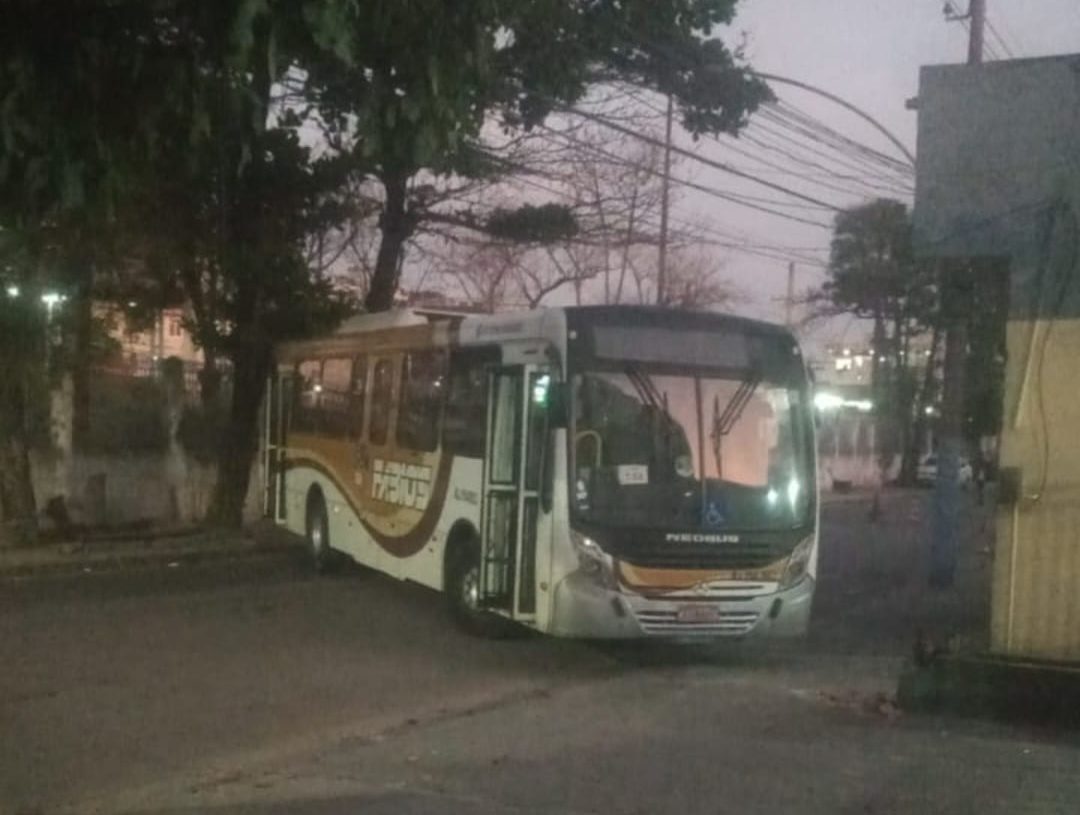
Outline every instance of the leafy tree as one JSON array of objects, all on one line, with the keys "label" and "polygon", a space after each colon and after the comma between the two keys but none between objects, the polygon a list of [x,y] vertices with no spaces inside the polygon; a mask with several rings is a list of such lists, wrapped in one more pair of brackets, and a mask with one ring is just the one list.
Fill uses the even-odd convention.
[{"label": "leafy tree", "polygon": [[[5,116],[0,124],[0,228],[31,234],[48,232],[79,271],[70,283],[86,304],[98,269],[120,256],[159,260],[167,272],[177,271],[185,293],[201,310],[196,334],[210,354],[223,353],[232,360],[235,382],[212,511],[215,521],[238,523],[256,442],[254,421],[269,363],[272,341],[312,328],[337,307],[324,286],[313,286],[302,262],[303,241],[324,175],[298,141],[295,121],[270,122],[273,87],[307,55],[323,50],[343,53],[341,19],[358,11],[352,0],[299,4],[277,0],[171,0],[81,3],[71,8],[26,0],[8,8],[0,42],[6,50],[0,80],[5,89]],[[26,280],[38,263],[15,275]],[[157,293],[168,290],[168,281],[158,281]]]},{"label": "leafy tree", "polygon": [[[448,3],[437,0],[328,0],[298,3],[287,0],[117,0],[66,5],[18,0],[7,5],[0,41],[5,56],[0,72],[5,114],[0,124],[0,229],[30,232],[48,230],[75,276],[71,284],[86,304],[96,276],[123,256],[157,262],[165,283],[173,272],[196,312],[196,335],[211,355],[219,352],[231,359],[235,383],[211,515],[219,523],[239,523],[255,442],[255,421],[273,342],[331,320],[338,305],[305,266],[308,232],[333,217],[343,175],[376,180],[382,189],[379,245],[367,303],[372,310],[390,306],[397,284],[403,245],[440,198],[424,178],[486,178],[501,170],[479,146],[481,128],[498,112],[506,128],[529,128],[558,106],[578,99],[593,84],[617,76],[646,82],[678,96],[684,121],[694,130],[736,130],[766,92],[717,41],[701,41],[698,34],[731,19],[736,0],[612,0],[584,5],[566,0]],[[567,230],[566,219],[550,209],[492,223],[503,230],[523,227],[535,237]],[[312,157],[298,134],[317,114],[331,159]],[[28,284],[42,264],[32,262],[14,276]],[[467,225],[488,224],[468,211],[450,219]]]},{"label": "leafy tree", "polygon": [[693,132],[737,132],[748,114],[769,95],[765,86],[742,69],[720,41],[699,36],[732,19],[736,0],[620,0],[584,4],[567,0],[514,0],[448,4],[438,0],[373,0],[350,22],[348,59],[336,54],[306,65],[307,73],[294,84],[298,99],[314,103],[337,151],[356,157],[364,174],[381,186],[380,242],[365,306],[370,310],[389,309],[398,286],[403,248],[425,219],[433,217],[426,184],[414,183],[424,172],[439,177],[472,178],[496,175],[500,168],[481,147],[481,130],[495,113],[506,128],[531,128],[554,111],[581,98],[591,86],[616,78],[635,81],[676,95],[684,124]]},{"label": "leafy tree", "polygon": [[0,429],[3,433],[0,472],[4,472],[3,509],[6,520],[33,538],[35,505],[30,479],[26,417],[36,413],[31,383],[42,379],[46,324],[39,295],[59,287],[80,302],[87,300],[94,267],[112,235],[112,219],[117,203],[132,185],[137,161],[151,144],[159,113],[169,105],[168,64],[141,34],[155,25],[155,3],[93,3],[63,4],[16,0],[5,5],[0,35],[0,86],[3,90],[3,114],[0,118],[0,234],[7,246],[18,245],[18,252],[5,252],[4,287],[21,293],[3,302],[5,392],[0,404]]},{"label": "leafy tree", "polygon": [[[879,199],[837,214],[826,284],[813,296],[826,312],[851,314],[872,321],[872,387],[879,420],[879,447],[883,468],[899,453],[903,455],[902,472],[913,476],[918,445],[913,443],[915,423],[922,414],[932,377],[919,382],[915,374],[911,339],[929,331],[938,321],[937,287],[933,270],[913,257],[910,216],[905,205],[895,200]],[[926,364],[934,365],[932,355]]]},{"label": "leafy tree", "polygon": [[347,215],[347,202],[341,198],[346,176],[337,160],[315,158],[299,137],[300,116],[275,108],[274,89],[313,54],[341,49],[340,20],[356,11],[350,2],[311,4],[233,0],[222,4],[183,3],[170,10],[171,40],[178,56],[176,84],[185,90],[183,104],[177,105],[145,176],[153,182],[135,199],[131,221],[137,233],[151,235],[142,260],[157,272],[162,285],[177,285],[193,309],[193,332],[208,361],[202,377],[205,398],[214,398],[217,360],[223,356],[231,363],[232,379],[228,419],[218,447],[217,480],[208,519],[224,525],[239,525],[258,439],[256,418],[270,368],[274,343],[332,327],[352,306],[307,266],[307,237]]}]

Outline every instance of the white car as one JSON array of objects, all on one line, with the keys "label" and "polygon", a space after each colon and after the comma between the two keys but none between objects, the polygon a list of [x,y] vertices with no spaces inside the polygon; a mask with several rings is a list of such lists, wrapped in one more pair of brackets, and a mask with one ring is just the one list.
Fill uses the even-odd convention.
[{"label": "white car", "polygon": [[[938,459],[936,454],[930,454],[921,460],[917,468],[916,477],[919,483],[932,484],[936,482],[938,470]],[[961,457],[959,466],[958,483],[962,485],[968,485],[973,479],[973,469],[969,460],[965,457]]]}]

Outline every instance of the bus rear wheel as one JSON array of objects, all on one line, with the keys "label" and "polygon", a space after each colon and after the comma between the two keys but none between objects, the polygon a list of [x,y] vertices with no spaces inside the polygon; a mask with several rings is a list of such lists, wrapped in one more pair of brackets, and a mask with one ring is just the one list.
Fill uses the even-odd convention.
[{"label": "bus rear wheel", "polygon": [[316,489],[311,492],[307,501],[306,522],[306,537],[308,552],[314,570],[318,575],[332,572],[337,563],[336,554],[330,544],[328,517],[325,501],[321,493]]}]

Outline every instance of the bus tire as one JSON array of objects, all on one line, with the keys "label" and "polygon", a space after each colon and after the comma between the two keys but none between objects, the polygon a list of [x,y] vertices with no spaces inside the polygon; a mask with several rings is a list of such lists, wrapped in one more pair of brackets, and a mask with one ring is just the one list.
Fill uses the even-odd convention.
[{"label": "bus tire", "polygon": [[470,635],[492,639],[503,639],[515,636],[520,628],[511,621],[478,607],[479,574],[480,568],[480,546],[474,534],[468,537],[459,537],[452,545],[447,555],[445,586],[445,592],[451,617],[460,628]]},{"label": "bus tire", "polygon": [[321,491],[317,487],[310,490],[307,502],[305,527],[308,552],[314,571],[318,574],[325,574],[333,571],[338,562],[336,555],[330,544],[328,516],[325,500]]}]

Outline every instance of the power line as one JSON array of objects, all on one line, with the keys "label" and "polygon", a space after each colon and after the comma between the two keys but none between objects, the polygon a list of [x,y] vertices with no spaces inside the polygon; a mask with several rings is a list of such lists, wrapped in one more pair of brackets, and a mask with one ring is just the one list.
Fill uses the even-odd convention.
[{"label": "power line", "polygon": [[842,134],[820,120],[788,102],[780,101],[770,106],[779,116],[791,120],[794,125],[799,125],[811,131],[811,136],[816,133],[828,143],[832,143],[842,152],[846,150],[859,154],[863,159],[874,166],[880,165],[888,168],[899,175],[914,176],[914,166],[906,161],[902,161],[861,143]]},{"label": "power line", "polygon": [[[910,190],[900,187],[899,183],[886,179],[870,180],[864,175],[854,175],[849,172],[831,168],[811,158],[793,153],[788,149],[763,139],[759,136],[743,135],[742,139],[775,153],[786,157],[801,166],[815,167],[838,181],[856,184],[870,190],[877,195],[883,192],[910,194]],[[795,140],[786,137],[781,133],[766,128],[760,127],[770,137],[791,143],[796,149],[804,150],[811,155],[821,156],[827,160],[837,161],[840,167],[862,173],[862,169],[843,164],[823,153],[810,147],[800,144]],[[833,186],[839,191],[862,195],[866,193],[850,188]]]},{"label": "power line", "polygon": [[[789,220],[831,230],[833,226],[818,221],[778,211],[762,205],[745,196],[720,190],[682,178],[672,176],[671,180],[679,185],[691,188],[722,200]],[[542,126],[546,130],[578,146],[589,150],[621,165],[641,170],[658,177],[663,177],[663,173],[652,168],[634,164],[623,157],[571,135],[558,131],[546,126]],[[672,151],[687,155],[709,164],[713,162],[672,144]],[[637,133],[638,138],[646,139],[651,138]],[[770,182],[758,182],[773,186]]]},{"label": "power line", "polygon": [[[816,258],[801,254],[805,251],[828,251],[820,247],[785,247],[781,245],[754,242],[752,236],[729,233],[709,224],[694,223],[681,219],[673,219],[675,223],[690,232],[699,231],[714,235],[722,239],[701,243],[785,263],[794,261],[800,264],[824,269],[828,268],[827,264]],[[551,187],[524,176],[514,176],[514,181],[575,203],[579,202],[578,198],[567,191]],[[532,173],[531,169],[526,165],[496,156],[491,157],[523,173]],[[643,218],[641,222],[644,226],[656,227]]]},{"label": "power line", "polygon": [[[810,165],[824,171],[825,177],[855,184],[867,190],[832,184],[802,172],[770,162],[747,150],[734,147],[731,142],[712,136],[716,141],[756,162],[834,191],[863,198],[887,193],[892,195],[909,196],[914,192],[908,179],[913,173],[912,167],[840,134],[806,114],[789,114],[778,106],[770,105],[757,113],[763,117],[770,118],[776,126],[788,129],[812,142],[840,154],[839,158],[784,134],[776,132],[761,124],[756,117],[750,122],[750,128],[760,128],[773,137],[784,140],[796,147],[844,167],[857,174],[845,173],[802,156],[795,155],[774,144],[744,136],[747,141],[784,156],[802,166]],[[622,88],[625,95],[658,115],[666,116],[666,110],[662,110],[630,86]],[[796,115],[802,118],[794,123],[784,120]],[[904,179],[895,178],[890,174],[902,174]],[[775,106],[776,112],[769,111]]]},{"label": "power line", "polygon": [[[824,177],[836,178],[861,184],[872,189],[878,194],[883,191],[904,194],[909,194],[907,190],[900,190],[894,187],[883,187],[877,184],[865,182],[859,177],[844,174],[820,164],[792,154],[774,146],[762,143],[749,136],[744,135],[736,138],[747,140],[769,150],[778,152],[793,160],[798,164],[816,167],[824,172]],[[760,158],[750,151],[734,147],[732,141],[711,135],[712,139],[734,151],[786,175],[794,176],[845,194],[866,196],[860,191],[825,183],[806,173],[797,171]],[[750,128],[758,127],[777,138],[783,139],[802,149],[838,163],[858,173],[865,173],[867,168],[845,163],[812,147],[805,145],[790,137],[780,133],[774,133],[754,119],[750,123]],[[638,95],[630,93],[631,98],[653,111],[660,113],[659,109]],[[755,115],[766,115],[769,111],[761,110]]]},{"label": "power line", "polygon": [[[914,156],[897,138],[875,119],[864,111],[842,98],[822,89],[794,79],[765,73],[747,68],[743,71],[761,81],[787,84],[824,97],[841,106],[868,122],[883,135],[914,165]],[[653,38],[646,38],[627,23],[622,21],[621,26],[625,34],[647,50],[657,53],[663,58],[672,61],[686,71],[695,72],[704,66],[694,63],[685,55],[675,50],[670,46]],[[947,0],[946,9],[951,4]]]},{"label": "power line", "polygon": [[[788,134],[795,131],[778,116],[770,111],[763,111],[763,121],[753,121],[750,126],[759,128],[771,136],[795,147],[832,162],[848,171],[858,174],[854,176],[837,173],[837,176],[862,181],[868,178],[875,181],[895,185],[909,182],[896,175],[888,174],[884,168],[880,169],[868,166],[868,162],[858,156],[851,157],[834,146],[831,150],[842,154],[839,158],[826,151],[830,146],[819,138],[810,138],[808,143]],[[826,150],[814,145],[823,144]],[[825,167],[827,172],[836,172]]]},{"label": "power line", "polygon": [[991,34],[996,40],[1006,55],[1011,59],[1015,59],[1015,54],[995,27],[988,17],[986,23],[988,29]]},{"label": "power line", "polygon": [[[841,212],[844,208],[802,193],[742,171],[721,162],[712,160],[680,147],[672,145],[672,151],[692,160],[721,171],[766,187],[798,199],[835,212]],[[567,112],[572,113],[626,135],[657,147],[664,147],[663,141],[630,129],[608,120],[601,116],[569,106],[561,108]]]}]

